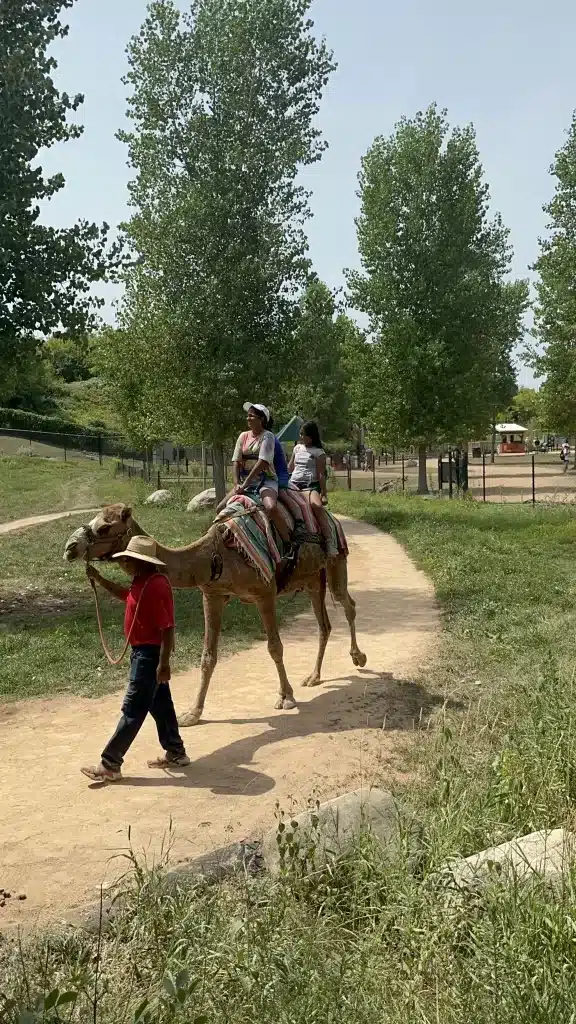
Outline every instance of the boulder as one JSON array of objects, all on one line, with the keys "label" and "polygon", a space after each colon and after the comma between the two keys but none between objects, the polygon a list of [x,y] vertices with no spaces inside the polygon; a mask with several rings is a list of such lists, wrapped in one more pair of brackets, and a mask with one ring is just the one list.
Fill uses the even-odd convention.
[{"label": "boulder", "polygon": [[145,501],[146,504],[168,504],[172,499],[172,495],[170,491],[165,489],[161,489],[153,492]]},{"label": "boulder", "polygon": [[[375,788],[355,790],[287,819],[282,833],[276,827],[267,833],[263,841],[263,853],[266,870],[275,877],[281,873],[281,848],[294,843],[301,849],[313,850],[312,859],[315,867],[320,867],[329,855],[338,855],[346,852],[360,833],[369,832],[379,841],[387,855],[396,855],[400,852],[402,841],[398,806],[390,792]],[[414,839],[416,832],[412,822],[410,830]]]},{"label": "boulder", "polygon": [[452,860],[445,868],[443,874],[450,880],[451,886],[460,891],[476,888],[487,882],[509,878],[528,880],[538,877],[554,883],[558,883],[567,872],[576,852],[576,835],[560,828],[550,831],[538,831],[487,849],[464,859]]},{"label": "boulder", "polygon": [[196,511],[215,508],[217,503],[215,488],[208,488],[193,497],[188,504],[187,511],[191,512]]}]

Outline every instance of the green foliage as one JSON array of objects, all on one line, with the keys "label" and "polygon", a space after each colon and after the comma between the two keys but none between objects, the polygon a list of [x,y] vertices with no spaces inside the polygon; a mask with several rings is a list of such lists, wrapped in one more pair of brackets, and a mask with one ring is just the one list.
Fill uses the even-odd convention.
[{"label": "green foliage", "polygon": [[82,126],[67,123],[68,114],[78,112],[83,97],[59,93],[51,77],[58,64],[48,53],[53,42],[68,34],[58,19],[59,11],[73,7],[73,0],[40,0],[34,3],[5,2],[0,6],[0,183],[0,296],[0,358],[3,370],[0,386],[0,400],[6,399],[14,388],[9,372],[34,356],[38,337],[59,329],[78,335],[92,323],[95,300],[89,291],[94,282],[104,279],[117,255],[116,250],[106,251],[107,228],[82,221],[70,228],[55,228],[40,222],[40,206],[65,186],[61,173],[45,179],[38,161],[40,150],[81,136]]},{"label": "green foliage", "polygon": [[450,129],[446,118],[433,106],[411,119],[402,118],[390,138],[377,138],[364,159],[360,176],[361,213],[358,222],[358,238],[363,271],[348,274],[353,305],[368,314],[374,343],[366,345],[359,362],[364,371],[362,403],[374,435],[387,443],[405,444],[460,439],[485,432],[495,409],[509,401],[514,392],[513,348],[522,333],[522,317],[528,301],[525,282],[504,283],[512,259],[506,232],[499,217],[488,220],[488,195],[472,127]]},{"label": "green foliage", "polygon": [[290,359],[290,344],[299,313],[298,294],[307,282],[309,270],[303,224],[309,213],[306,193],[296,183],[299,168],[320,159],[324,147],[315,120],[322,91],[334,64],[323,42],[317,44],[306,16],[310,0],[196,0],[182,16],[172,0],[150,3],[143,31],[129,43],[130,131],[121,133],[135,176],[129,188],[134,214],[125,228],[130,245],[142,257],[126,276],[126,295],[120,317],[122,332],[111,336],[103,354],[106,374],[117,394],[128,429],[144,437],[170,436],[182,441],[210,440],[221,446],[237,433],[248,384],[271,406],[279,399]]},{"label": "green foliage", "polygon": [[56,433],[75,434],[82,433],[88,435],[95,436],[104,432],[101,428],[82,427],[58,414],[48,415],[40,414],[24,409],[10,408],[4,409],[0,408],[0,427],[7,429],[37,431]]},{"label": "green foliage", "polygon": [[97,343],[94,337],[85,336],[78,338],[71,338],[53,337],[44,345],[44,354],[57,377],[67,383],[88,380],[92,375],[92,369],[94,358],[94,348]]},{"label": "green foliage", "polygon": [[557,153],[551,172],[555,180],[555,192],[551,202],[543,208],[549,217],[549,235],[540,242],[540,256],[535,266],[539,279],[537,284],[536,335],[544,349],[535,356],[534,363],[537,374],[545,379],[540,391],[543,415],[548,428],[559,433],[572,434],[576,432],[576,293],[574,287],[576,276],[576,113],[570,127],[566,143]]},{"label": "green foliage", "polygon": [[290,363],[284,369],[284,392],[281,402],[287,418],[295,414],[318,421],[322,430],[333,437],[348,433],[351,426],[344,356],[349,337],[356,327],[345,314],[338,312],[334,296],[328,287],[320,280],[311,280],[301,300],[301,314],[290,352]]},{"label": "green foliage", "polygon": [[539,421],[541,417],[541,406],[540,393],[533,388],[521,387],[517,392],[503,414],[497,417],[497,422],[515,422],[522,426],[530,426],[537,429],[540,425]]}]

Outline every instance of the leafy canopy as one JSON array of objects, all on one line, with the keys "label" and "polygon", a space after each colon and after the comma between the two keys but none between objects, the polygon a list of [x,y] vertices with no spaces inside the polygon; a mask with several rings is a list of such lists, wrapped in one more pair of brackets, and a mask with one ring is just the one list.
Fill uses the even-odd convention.
[{"label": "leafy canopy", "polygon": [[282,395],[286,375],[301,372],[291,359],[293,339],[300,316],[299,298],[310,274],[303,224],[309,213],[307,193],[296,182],[299,167],[320,159],[324,148],[315,119],[323,89],[334,64],[324,44],[316,41],[306,15],[310,0],[194,0],[187,14],[181,15],[172,0],[152,2],[140,34],[128,45],[131,131],[122,134],[135,175],[129,190],[134,213],[125,228],[130,244],[142,259],[129,271],[120,332],[110,350],[108,377],[115,383],[130,425],[149,435],[225,443],[235,434],[242,419],[242,402],[250,395],[273,406]]},{"label": "leafy canopy", "polygon": [[362,271],[348,274],[352,305],[368,315],[372,337],[358,363],[364,370],[363,409],[374,434],[382,440],[402,444],[461,439],[485,430],[495,409],[509,401],[515,390],[512,349],[523,332],[522,317],[528,301],[525,282],[504,282],[512,258],[507,233],[499,217],[488,218],[489,198],[472,126],[450,128],[445,115],[433,106],[411,119],[403,118],[389,138],[378,137],[364,158],[360,178],[361,211],[357,224]]},{"label": "leafy canopy", "polygon": [[51,44],[68,33],[58,18],[60,11],[72,7],[75,0],[5,0],[0,5],[0,253],[0,357],[3,367],[0,397],[6,397],[15,386],[22,362],[31,357],[39,338],[58,330],[81,335],[92,325],[94,309],[98,304],[90,292],[93,283],[104,278],[118,253],[105,251],[107,229],[82,221],[69,228],[55,228],[40,222],[40,206],[65,186],[61,173],[46,179],[37,160],[41,149],[78,138],[83,130],[78,124],[68,124],[68,115],[79,110],[83,96],[70,97],[56,89],[52,75],[58,64],[48,53]]},{"label": "leafy canopy", "polygon": [[538,376],[546,377],[540,392],[543,419],[549,429],[566,434],[576,433],[576,114],[574,114],[565,145],[557,152],[551,173],[555,180],[555,190],[552,201],[543,208],[549,216],[549,236],[540,241],[540,256],[535,266],[538,273],[536,316],[536,336],[544,348],[534,359],[535,370]]}]

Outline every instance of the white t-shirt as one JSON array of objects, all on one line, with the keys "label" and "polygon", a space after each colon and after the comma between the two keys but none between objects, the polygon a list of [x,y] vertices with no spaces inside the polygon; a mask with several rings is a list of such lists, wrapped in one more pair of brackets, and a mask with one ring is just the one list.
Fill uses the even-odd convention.
[{"label": "white t-shirt", "polygon": [[293,453],[294,461],[294,467],[290,480],[299,486],[307,485],[308,486],[319,482],[317,459],[325,456],[324,450],[316,447],[307,447],[302,443],[295,445]]}]

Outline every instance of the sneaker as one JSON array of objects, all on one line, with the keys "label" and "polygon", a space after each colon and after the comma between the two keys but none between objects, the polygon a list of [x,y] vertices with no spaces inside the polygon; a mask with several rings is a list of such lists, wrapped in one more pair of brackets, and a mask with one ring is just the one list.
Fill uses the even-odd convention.
[{"label": "sneaker", "polygon": [[191,760],[185,753],[175,758],[170,757],[166,755],[162,755],[156,759],[148,761],[147,764],[149,768],[164,769],[168,769],[175,766],[183,768],[183,767],[187,767],[191,764]]},{"label": "sneaker", "polygon": [[120,769],[111,769],[101,763],[96,766],[81,767],[81,772],[93,782],[102,783],[118,781],[122,779],[122,775]]}]

